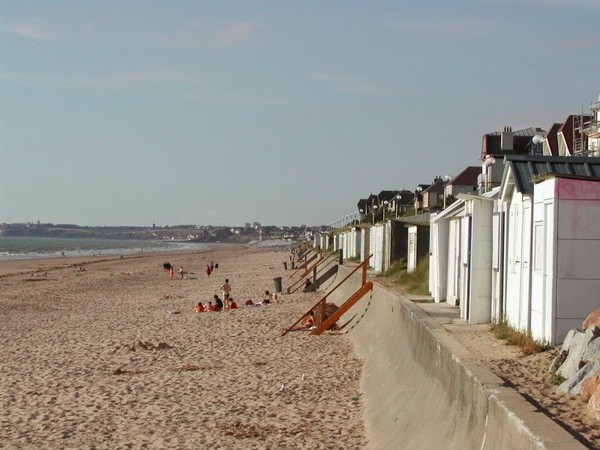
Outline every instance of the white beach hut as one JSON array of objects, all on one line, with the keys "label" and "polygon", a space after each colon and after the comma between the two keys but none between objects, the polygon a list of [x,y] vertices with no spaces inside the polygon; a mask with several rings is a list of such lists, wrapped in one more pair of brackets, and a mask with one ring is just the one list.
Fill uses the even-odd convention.
[{"label": "white beach hut", "polygon": [[533,261],[531,307],[531,333],[534,338],[555,345],[561,343],[571,329],[578,328],[590,312],[600,307],[600,176],[595,178],[575,178],[558,175],[547,177],[534,185],[533,236]]},{"label": "white beach hut", "polygon": [[[541,175],[563,174],[569,176],[587,177],[590,181],[595,178],[600,178],[600,158],[532,156],[507,156],[501,187],[499,208],[504,217],[503,231],[502,293],[499,318],[505,318],[511,326],[519,330],[533,333],[540,338],[555,343],[560,343],[562,334],[555,327],[553,331],[549,331],[553,325],[558,326],[556,312],[556,308],[551,307],[553,301],[558,301],[556,297],[552,299],[552,290],[548,288],[548,283],[555,283],[556,273],[546,268],[544,273],[543,267],[553,261],[557,261],[556,247],[545,240],[553,235],[548,227],[561,226],[573,227],[573,220],[567,207],[559,216],[553,216],[551,224],[544,224],[545,220],[550,220],[550,207],[543,213],[539,211],[545,209],[539,205],[535,223],[533,215],[534,195],[534,178]],[[559,304],[566,309],[560,312],[563,318],[573,317],[575,306],[569,306],[573,299],[565,300]],[[538,227],[535,244],[537,250],[538,275],[532,266],[534,245],[533,227]],[[574,251],[575,241],[571,239],[561,242],[563,254]],[[556,202],[548,199],[547,185],[537,190],[545,200],[540,200],[541,204]],[[534,299],[532,280],[536,275],[536,286]],[[551,280],[541,281],[539,277],[551,276]],[[542,247],[545,254],[540,260]],[[579,192],[579,197],[584,198],[583,192]],[[576,289],[584,289],[582,283]],[[584,252],[577,255],[583,259]],[[577,270],[578,264],[570,266]],[[567,325],[564,320],[560,325]],[[575,289],[570,293],[576,293]]]},{"label": "white beach hut", "polygon": [[464,200],[458,200],[440,213],[431,216],[430,225],[430,255],[429,288],[431,294],[435,302],[447,302],[455,306],[459,304],[459,294],[460,252],[460,233],[455,232],[460,229],[460,219],[464,214]]},{"label": "white beach hut", "polygon": [[384,271],[384,258],[385,252],[384,241],[385,227],[384,223],[377,223],[371,227],[370,232],[370,243],[369,245],[372,256],[369,264],[375,271],[380,273]]},{"label": "white beach hut", "polygon": [[483,195],[458,194],[459,200],[431,220],[432,231],[430,269],[430,288],[435,301],[446,301],[452,305],[460,305],[460,316],[473,324],[491,322],[492,262],[492,216],[498,189],[495,189]]}]

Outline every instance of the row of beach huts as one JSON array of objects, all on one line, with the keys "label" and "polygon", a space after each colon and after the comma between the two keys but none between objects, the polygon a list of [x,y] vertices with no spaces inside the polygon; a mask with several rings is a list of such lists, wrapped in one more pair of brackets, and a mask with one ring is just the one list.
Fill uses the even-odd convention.
[{"label": "row of beach huts", "polygon": [[572,115],[565,122],[553,124],[548,130],[535,128],[513,131],[510,127],[483,136],[480,165],[467,167],[455,177],[436,177],[432,183],[419,185],[414,191],[385,191],[358,201],[357,212],[331,224],[329,228],[313,236],[313,246],[325,249],[341,250],[344,259],[368,259],[372,270],[380,273],[404,259],[410,272],[423,263],[429,263],[429,290],[434,302],[446,302],[460,309],[460,317],[472,324],[506,321],[513,328],[530,333],[534,339],[553,345],[562,343],[570,329],[579,327],[588,314],[600,307],[600,98],[590,106],[590,114]]}]

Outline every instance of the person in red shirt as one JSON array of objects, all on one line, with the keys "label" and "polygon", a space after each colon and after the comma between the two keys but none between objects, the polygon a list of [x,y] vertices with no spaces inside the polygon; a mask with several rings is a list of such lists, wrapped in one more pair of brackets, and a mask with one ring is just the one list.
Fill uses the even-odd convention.
[{"label": "person in red shirt", "polygon": [[200,313],[205,311],[205,309],[201,301],[196,305],[195,309],[196,313]]}]

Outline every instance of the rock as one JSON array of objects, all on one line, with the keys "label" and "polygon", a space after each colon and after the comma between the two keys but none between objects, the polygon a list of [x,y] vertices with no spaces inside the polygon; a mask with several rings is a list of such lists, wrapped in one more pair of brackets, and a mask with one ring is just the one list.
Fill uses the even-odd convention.
[{"label": "rock", "polygon": [[554,358],[548,370],[551,373],[555,373],[558,369],[564,362],[567,358],[568,352],[567,350],[561,350],[558,355]]},{"label": "rock", "polygon": [[[582,354],[582,359],[586,362],[600,362],[600,339],[593,339],[588,345],[583,355]],[[594,331],[598,332],[598,327],[594,326]]]},{"label": "rock", "polygon": [[600,363],[589,363],[584,365],[584,366],[568,379],[563,382],[557,389],[557,392],[568,393],[573,395],[577,395],[581,392],[582,382],[593,376],[594,373],[600,369]]},{"label": "rock", "polygon": [[595,327],[591,327],[584,332],[577,329],[570,340],[569,338],[568,353],[566,360],[559,368],[556,373],[568,380],[570,378],[582,367],[582,358],[587,348],[589,343],[597,337],[595,333],[598,329]]},{"label": "rock", "polygon": [[584,321],[582,325],[582,329],[586,330],[587,328],[591,326],[595,326],[600,327],[600,309],[596,309],[596,310],[589,314]]},{"label": "rock", "polygon": [[590,398],[594,393],[600,384],[600,370],[596,370],[591,376],[583,381],[581,386],[580,395],[586,399],[586,400]]},{"label": "rock", "polygon": [[587,405],[588,411],[591,416],[596,420],[600,420],[600,385],[596,389],[590,398]]},{"label": "rock", "polygon": [[567,351],[568,353],[568,350],[571,344],[573,337],[579,333],[581,333],[581,330],[577,329],[571,329],[567,334],[563,342],[561,349],[563,351]]}]

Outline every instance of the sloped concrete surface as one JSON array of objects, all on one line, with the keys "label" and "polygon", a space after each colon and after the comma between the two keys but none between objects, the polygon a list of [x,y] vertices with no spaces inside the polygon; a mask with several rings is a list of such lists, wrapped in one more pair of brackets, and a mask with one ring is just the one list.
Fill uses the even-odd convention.
[{"label": "sloped concrete surface", "polygon": [[[364,298],[342,317],[340,323],[349,322],[346,328],[359,356],[365,359],[362,386],[364,394],[367,435],[372,449],[585,449],[581,443],[511,389],[504,386],[502,380],[483,367],[470,367],[464,363],[466,351],[440,324],[441,317],[433,318],[416,304],[375,284],[371,298]],[[330,299],[339,305],[360,286],[360,275],[350,277],[347,283],[331,295]],[[345,277],[351,270],[341,266],[338,276]]]}]

